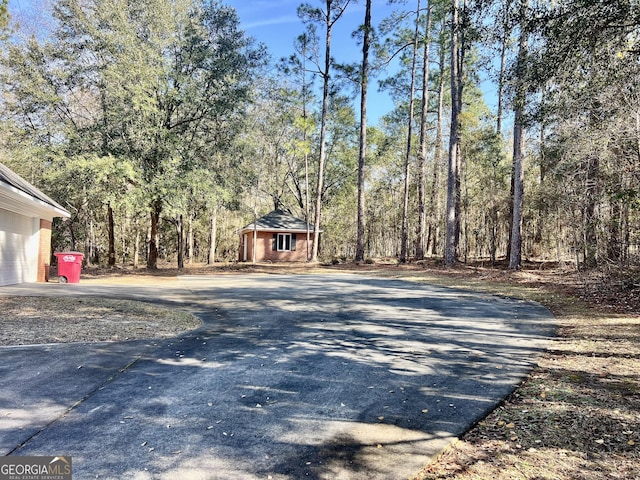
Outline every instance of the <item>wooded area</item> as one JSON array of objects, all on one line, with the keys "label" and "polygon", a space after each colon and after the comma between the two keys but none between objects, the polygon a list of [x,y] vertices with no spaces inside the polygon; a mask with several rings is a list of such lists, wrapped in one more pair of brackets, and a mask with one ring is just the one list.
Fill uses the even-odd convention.
[{"label": "wooded area", "polygon": [[[396,258],[402,263],[436,256],[448,264],[478,259],[491,263],[506,259],[510,268],[519,268],[524,258],[569,262],[582,269],[606,265],[625,267],[640,264],[638,230],[640,219],[640,4],[635,0],[414,0],[398,3],[393,17],[373,26],[371,0],[364,0],[362,25],[353,37],[363,51],[360,64],[346,64],[331,46],[332,29],[357,2],[353,0],[325,0],[299,6],[298,13],[307,31],[292,41],[292,56],[274,60],[240,28],[235,10],[211,0],[54,0],[48,32],[33,32],[25,18],[8,18],[5,0],[0,4],[1,57],[0,160],[67,208],[73,218],[56,226],[54,249],[84,250],[89,264],[158,266],[158,259],[187,263],[237,259],[237,229],[277,207],[317,225],[323,232],[308,260]],[[367,121],[367,96],[375,81],[392,95],[395,107],[374,125]],[[488,105],[486,91],[496,92],[494,105]]]}]

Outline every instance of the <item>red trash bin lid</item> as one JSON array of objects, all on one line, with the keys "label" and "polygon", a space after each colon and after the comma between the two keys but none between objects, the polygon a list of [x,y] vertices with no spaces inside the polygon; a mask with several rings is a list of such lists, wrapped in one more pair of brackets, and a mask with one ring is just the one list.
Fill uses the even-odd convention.
[{"label": "red trash bin lid", "polygon": [[53,254],[57,257],[58,261],[68,262],[66,263],[81,261],[84,255],[82,253],[78,252],[57,252]]}]

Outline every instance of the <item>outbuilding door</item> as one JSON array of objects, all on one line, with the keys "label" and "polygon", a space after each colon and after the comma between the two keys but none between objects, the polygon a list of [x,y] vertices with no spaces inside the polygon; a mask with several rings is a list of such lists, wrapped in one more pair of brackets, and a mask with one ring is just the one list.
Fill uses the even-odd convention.
[{"label": "outbuilding door", "polygon": [[39,240],[39,219],[20,215],[0,208],[0,285],[6,285],[37,281],[37,271]]}]

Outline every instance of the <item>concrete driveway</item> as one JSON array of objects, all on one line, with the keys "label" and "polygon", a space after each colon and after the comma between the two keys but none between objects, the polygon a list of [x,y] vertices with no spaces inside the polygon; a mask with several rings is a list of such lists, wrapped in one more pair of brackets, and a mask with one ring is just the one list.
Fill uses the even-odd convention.
[{"label": "concrete driveway", "polygon": [[355,275],[329,275],[241,275],[210,277],[182,277],[176,282],[164,282],[156,286],[79,285],[24,285],[0,288],[0,295],[88,295],[119,296],[166,303],[195,312],[205,322],[200,330],[172,340],[0,348],[0,448],[5,455],[71,455],[76,480],[100,478],[126,479],[405,479],[418,472],[438,452],[497,405],[524,378],[554,331],[552,315],[540,305],[458,290]]}]

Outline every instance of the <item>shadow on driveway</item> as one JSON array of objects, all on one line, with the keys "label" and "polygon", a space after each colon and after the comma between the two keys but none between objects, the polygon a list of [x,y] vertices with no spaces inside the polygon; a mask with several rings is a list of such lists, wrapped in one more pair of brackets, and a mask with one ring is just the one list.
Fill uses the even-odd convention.
[{"label": "shadow on driveway", "polygon": [[[112,344],[1,348],[2,408],[15,413],[22,421],[10,423],[0,420],[1,447],[15,455],[72,455],[75,478],[332,479],[404,479],[417,472],[438,452],[492,409],[522,381],[554,331],[551,314],[540,305],[458,290],[351,275],[240,275],[213,277],[181,277],[178,283],[151,287],[77,285],[72,294],[115,295],[148,300],[152,298],[191,310],[204,320],[202,329],[169,341]],[[12,395],[11,369],[26,380],[18,395]],[[43,382],[35,372],[49,361],[59,362]],[[0,294],[15,294],[21,287],[2,288]],[[89,379],[79,377],[86,372],[97,373]],[[46,288],[47,294],[63,290]]]}]

